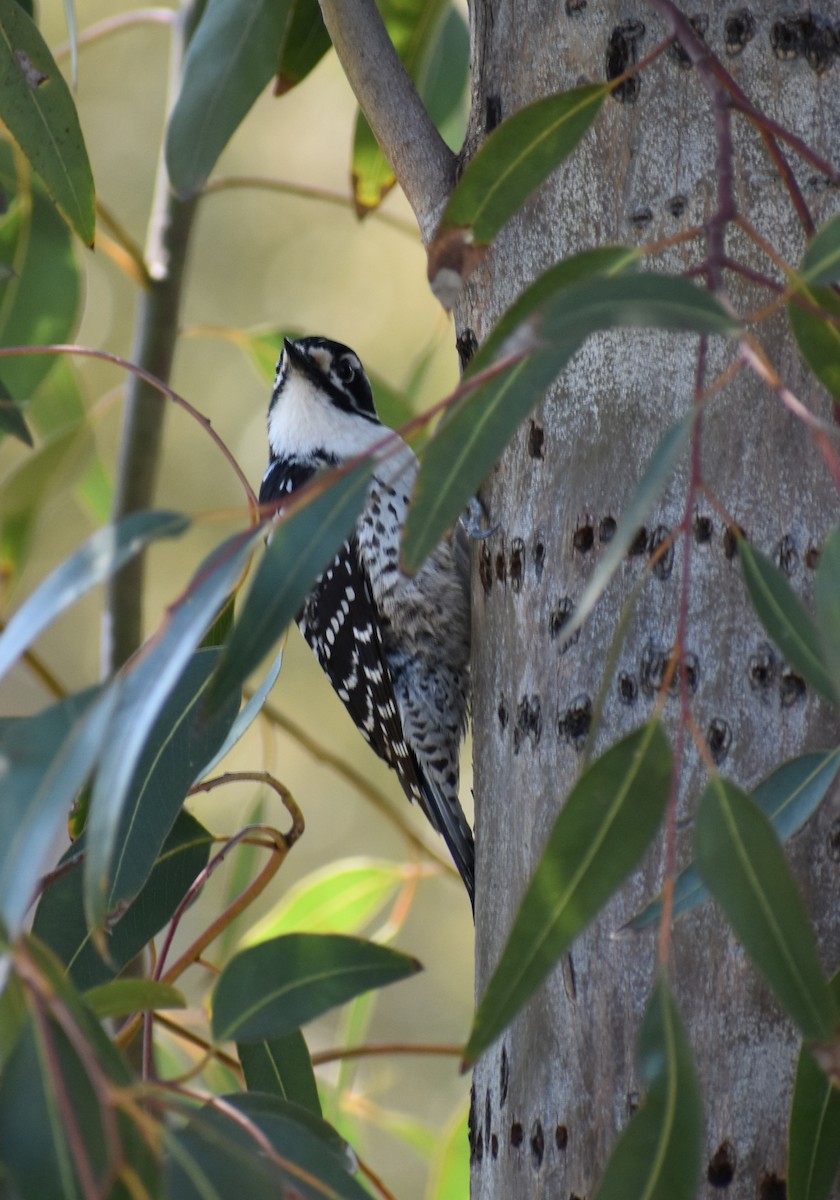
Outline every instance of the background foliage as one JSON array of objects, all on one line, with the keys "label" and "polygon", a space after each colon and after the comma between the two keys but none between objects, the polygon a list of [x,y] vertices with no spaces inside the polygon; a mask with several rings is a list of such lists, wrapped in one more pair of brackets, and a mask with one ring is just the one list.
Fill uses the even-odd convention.
[{"label": "background foliage", "polygon": [[[316,675],[277,643],[301,599],[364,503],[368,463],[318,481],[282,513],[267,551],[251,488],[265,460],[261,419],[282,332],[326,332],[356,345],[376,377],[383,415],[394,425],[447,391],[446,324],[420,282],[421,250],[400,207],[372,212],[394,184],[388,165],[338,78],[314,1],[210,0],[205,9],[155,10],[90,30],[96,11],[81,10],[77,102],[35,26],[14,0],[1,0],[4,120],[13,135],[0,146],[3,347],[52,346],[49,354],[0,353],[4,617],[0,898],[3,932],[0,1161],[10,1196],[272,1195],[465,1194],[464,1096],[452,1060],[474,1061],[492,1042],[641,858],[665,819],[670,826],[679,767],[657,718],[681,669],[678,651],[664,667],[655,718],[585,766],[557,818],[467,1039],[469,989],[463,968],[469,909],[453,919],[450,874],[367,756],[354,766],[332,728],[348,730],[323,682],[309,711],[301,695]],[[646,1095],[607,1164],[598,1196],[692,1196],[700,1162],[703,1110],[691,1048],[666,978],[670,920],[712,896],[804,1039],[791,1120],[791,1196],[827,1197],[840,1153],[837,1090],[838,988],[826,972],[781,844],[823,803],[840,761],[831,747],[775,767],[749,796],[719,774],[711,758],[695,826],[696,863],[676,878],[669,862],[662,894],[632,921],[629,933],[660,921],[661,964],[638,1041]],[[739,339],[741,357],[792,405],[745,324],[716,294],[723,249],[710,225],[705,289],[694,280],[639,270],[638,253],[605,246],[552,266],[516,302],[478,352],[428,447],[403,552],[416,567],[461,509],[544,389],[592,332],[621,326]],[[449,200],[430,257],[431,285],[445,301],[532,190],[578,145],[611,89],[598,83],[530,106],[499,127],[468,166]],[[179,333],[175,377],[155,506],[107,524],[118,490],[117,414],[128,359],[138,295],[161,340]],[[776,567],[731,527],[751,603],[788,663],[832,705],[840,696],[839,532],[822,548],[812,617]],[[440,125],[458,145],[467,46],[462,16],[445,3],[382,4],[393,41]],[[802,355],[835,397],[836,285],[840,276],[840,220],[813,236],[802,262],[766,285],[787,305]],[[101,681],[95,650],[100,588],[149,546],[151,568],[144,647]],[[585,620],[684,450],[704,397],[663,436],[574,622]],[[187,239],[198,195],[184,296],[159,242],[167,221]],[[165,120],[163,39],[180,21],[192,40],[183,63],[174,55],[172,108]],[[808,414],[815,449],[840,484],[834,429]],[[151,104],[138,110],[128,79],[139,63]],[[151,183],[162,155],[176,195]],[[335,108],[335,129],[312,119],[327,97]],[[161,293],[176,302],[167,324],[153,308]],[[278,675],[287,716],[265,699]],[[93,239],[94,178],[97,200],[96,258],[79,246]],[[419,986],[417,951],[433,969]],[[373,808],[391,825],[371,833]],[[107,50],[131,43],[124,61]]]}]

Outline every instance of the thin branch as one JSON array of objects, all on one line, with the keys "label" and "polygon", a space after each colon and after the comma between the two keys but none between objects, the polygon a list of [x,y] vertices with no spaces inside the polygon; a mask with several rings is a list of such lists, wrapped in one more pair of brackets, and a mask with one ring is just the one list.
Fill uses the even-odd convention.
[{"label": "thin branch", "polygon": [[314,1067],[332,1062],[365,1057],[401,1055],[411,1055],[453,1057],[459,1059],[463,1056],[464,1045],[428,1043],[384,1043],[342,1048],[338,1047],[311,1054],[311,1060]]},{"label": "thin branch", "polygon": [[[198,199],[179,200],[171,191],[162,147],[145,258],[151,286],[141,294],[132,361],[166,382],[170,377],[178,329],[178,317],[190,233]],[[149,507],[153,497],[161,451],[165,403],[160,393],[135,375],[128,386],[114,504],[114,519]],[[134,652],[142,641],[145,556],[141,553],[112,576],[108,586],[108,615],[103,638],[103,657],[106,673],[116,671]],[[204,6],[202,0],[183,0],[173,25],[168,105],[173,105],[179,90],[187,44]]]},{"label": "thin branch", "polygon": [[320,0],[324,21],[348,81],[416,216],[424,244],[430,243],[455,180],[456,158],[440,136],[388,34],[374,0]]}]

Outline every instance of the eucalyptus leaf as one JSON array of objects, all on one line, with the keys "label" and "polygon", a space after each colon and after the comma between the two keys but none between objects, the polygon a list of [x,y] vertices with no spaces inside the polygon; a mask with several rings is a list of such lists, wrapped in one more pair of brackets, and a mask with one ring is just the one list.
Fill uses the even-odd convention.
[{"label": "eucalyptus leaf", "polygon": [[360,994],[406,978],[420,969],[416,960],[383,946],[340,935],[289,934],[243,950],[227,964],[217,982],[213,997],[212,1030],[216,1043],[231,1039],[242,1042],[282,1036],[310,1020]]},{"label": "eucalyptus leaf", "polygon": [[189,46],[179,95],[169,122],[166,141],[166,164],[173,187],[182,198],[193,195],[204,184],[224,147],[278,68],[293,14],[293,0],[209,0]]},{"label": "eucalyptus leaf", "polygon": [[0,108],[5,122],[64,216],[83,242],[92,247],[95,227],[95,209],[93,177],[72,95],[37,27],[15,0],[0,0]]},{"label": "eucalyptus leaf", "polygon": [[840,528],[836,528],[826,540],[821,552],[815,583],[815,595],[818,633],[825,660],[836,694],[840,695]]},{"label": "eucalyptus leaf", "polygon": [[747,587],[753,606],[766,630],[779,647],[790,665],[797,669],[824,696],[836,704],[840,694],[825,667],[822,647],[816,625],[781,571],[743,537],[738,543],[738,553]]},{"label": "eucalyptus leaf", "polygon": [[249,1091],[276,1095],[282,1100],[301,1106],[320,1118],[321,1108],[311,1058],[302,1032],[297,1028],[278,1038],[238,1043],[237,1052]]},{"label": "eucalyptus leaf", "polygon": [[840,216],[836,215],[821,227],[807,245],[800,267],[800,273],[810,285],[824,285],[840,282]]},{"label": "eucalyptus leaf", "polygon": [[699,1181],[703,1143],[703,1115],[701,1094],[691,1048],[679,1012],[663,975],[655,987],[644,1018],[639,1040],[640,1067],[647,1089],[641,1108],[634,1114],[614,1148],[594,1200],[693,1200]]},{"label": "eucalyptus leaf", "polygon": [[[771,822],[779,839],[784,842],[797,833],[821,804],[835,780],[840,769],[840,746],[834,750],[803,755],[785,762],[759,783],[752,793],[752,798]],[[696,864],[692,863],[676,877],[673,899],[673,918],[677,919],[708,899],[709,893],[701,879]],[[633,918],[625,928],[629,932],[638,932],[658,922],[662,912],[662,901],[658,897]]]},{"label": "eucalyptus leaf", "polygon": [[803,286],[798,291],[808,304],[822,311],[812,311],[801,306],[794,297],[788,305],[788,314],[795,339],[804,360],[835,401],[840,401],[840,299],[831,287]]},{"label": "eucalyptus leaf", "polygon": [[305,79],[330,48],[331,44],[322,16],[318,0],[292,0],[291,16],[281,48],[276,87],[277,94],[284,94]]},{"label": "eucalyptus leaf", "polygon": [[99,1019],[130,1016],[135,1013],[162,1009],[185,1008],[186,1002],[182,992],[174,987],[152,979],[138,979],[127,978],[113,980],[91,988],[84,994],[84,1000]]},{"label": "eucalyptus leaf", "polygon": [[77,550],[70,555],[29,597],[8,622],[0,638],[0,677],[4,674],[22,653],[64,612],[96,585],[103,582],[153,540],[180,536],[189,526],[189,519],[181,514],[169,512],[142,512],[132,514],[96,532]]},{"label": "eucalyptus leaf", "polygon": [[813,931],[780,844],[767,818],[747,795],[726,779],[711,780],[701,800],[696,823],[696,853],[699,870],[708,889],[722,907],[734,931],[756,966],[761,970],[779,1000],[806,1038],[829,1040],[839,1015],[820,964]]},{"label": "eucalyptus leaf", "polygon": [[129,662],[123,670],[120,700],[114,713],[95,780],[88,826],[88,846],[85,880],[85,905],[91,929],[100,940],[108,912],[113,882],[113,866],[121,851],[118,839],[131,788],[151,732],[201,638],[235,586],[262,531],[259,527],[233,535],[202,563],[184,595],[169,611],[166,623],[142,655]]},{"label": "eucalyptus leaf", "polygon": [[[793,1091],[788,1142],[787,1200],[831,1200],[840,1167],[840,1091],[817,1065],[809,1048],[804,1045],[800,1050]],[[830,981],[835,1003],[840,1009],[840,972]]]}]

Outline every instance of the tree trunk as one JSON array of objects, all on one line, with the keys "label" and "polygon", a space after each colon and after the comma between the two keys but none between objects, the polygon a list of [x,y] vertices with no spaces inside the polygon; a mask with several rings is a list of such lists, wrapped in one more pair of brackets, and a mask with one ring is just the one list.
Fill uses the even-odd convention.
[{"label": "tree trunk", "polygon": [[[562,621],[581,593],[659,440],[695,399],[699,340],[683,335],[620,333],[589,340],[531,421],[526,422],[486,485],[482,498],[498,533],[475,549],[473,724],[477,839],[477,996],[483,994],[553,820],[579,771],[588,734],[597,754],[651,717],[686,591],[688,623],[683,655],[694,721],[724,775],[749,788],[786,757],[837,741],[831,715],[771,646],[749,604],[723,510],[787,571],[795,588],[809,602],[817,550],[838,516],[837,493],[807,431],[754,375],[744,369],[708,407],[702,423],[701,474],[723,511],[701,492],[691,514],[692,531],[647,572],[651,552],[685,517],[689,455],[574,644],[563,641]],[[474,1071],[472,1198],[592,1197],[611,1149],[641,1096],[634,1044],[656,969],[656,931],[616,939],[612,935],[659,890],[664,867],[664,838]],[[460,346],[481,341],[521,289],[556,260],[582,248],[614,242],[642,244],[672,236],[713,216],[717,189],[715,122],[702,81],[671,48],[607,106],[573,158],[511,223],[471,282],[457,312]],[[673,983],[696,1055],[707,1113],[707,1167],[699,1196],[775,1200],[785,1195],[786,1133],[798,1038],[713,905],[709,902],[676,923],[669,956]],[[490,128],[530,100],[614,73],[652,50],[668,33],[651,8],[612,0],[472,0],[473,94],[469,146],[474,151]],[[707,42],[759,108],[797,133],[830,161],[840,160],[840,115],[835,92],[838,67],[821,76],[805,60],[776,58],[770,39],[775,15],[757,10],[752,20],[718,0],[705,5]],[[799,261],[805,240],[786,191],[755,130],[735,117],[735,192],[739,209],[791,264]],[[830,855],[831,805],[826,803],[788,847],[828,969],[840,961],[836,919],[837,863]],[[682,746],[677,866],[692,858],[690,820],[707,775],[689,730],[678,736],[680,703],[675,692],[664,714],[675,748]],[[782,313],[758,333],[788,387],[825,415],[829,408],[802,367]],[[792,164],[818,224],[837,205],[834,197],[810,168]],[[653,265],[680,272],[703,258],[701,238],[658,255]],[[727,273],[728,292],[742,314],[769,298]],[[706,383],[733,361],[735,349],[718,338],[709,343]],[[730,226],[728,252],[765,272],[771,266]],[[622,612],[638,588],[624,640],[616,643]],[[602,685],[606,697],[598,729],[589,726]]]}]

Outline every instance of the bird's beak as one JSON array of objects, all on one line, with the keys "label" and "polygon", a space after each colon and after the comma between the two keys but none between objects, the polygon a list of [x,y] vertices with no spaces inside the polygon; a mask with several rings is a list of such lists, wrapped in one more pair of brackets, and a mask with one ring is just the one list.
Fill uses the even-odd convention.
[{"label": "bird's beak", "polygon": [[284,352],[289,360],[290,364],[298,368],[302,366],[305,360],[305,356],[298,347],[295,341],[285,336],[284,341]]}]

